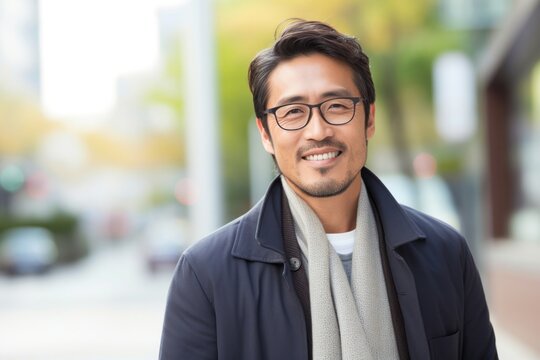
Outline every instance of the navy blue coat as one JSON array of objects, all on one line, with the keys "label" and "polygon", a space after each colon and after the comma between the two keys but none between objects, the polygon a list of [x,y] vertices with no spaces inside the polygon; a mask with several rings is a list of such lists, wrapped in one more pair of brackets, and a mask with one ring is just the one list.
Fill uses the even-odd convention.
[{"label": "navy blue coat", "polygon": [[[160,360],[201,359],[246,360],[308,360],[308,350],[305,317],[294,287],[288,263],[285,258],[281,229],[281,183],[274,180],[264,198],[247,213],[191,246],[182,256],[175,271],[168,296],[160,350]],[[373,204],[379,215],[387,250],[388,262],[394,282],[402,315],[410,359],[428,359],[497,359],[495,340],[480,278],[465,240],[449,226],[431,217],[409,208],[399,205],[377,177],[364,167],[362,175]]]}]

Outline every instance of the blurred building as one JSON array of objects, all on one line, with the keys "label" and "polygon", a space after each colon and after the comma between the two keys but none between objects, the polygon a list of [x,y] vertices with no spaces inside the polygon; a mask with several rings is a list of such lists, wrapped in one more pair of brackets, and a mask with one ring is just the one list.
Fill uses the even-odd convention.
[{"label": "blurred building", "polygon": [[538,38],[540,34],[540,0],[522,0],[514,3],[503,23],[490,41],[479,68],[480,72],[481,90],[484,97],[484,110],[488,159],[487,170],[489,224],[492,236],[496,238],[513,238],[524,241],[540,242],[540,162],[540,42]]},{"label": "blurred building", "polygon": [[179,4],[181,5],[164,6],[158,9],[158,20],[160,47],[160,53],[162,57],[167,55],[172,50],[174,51],[179,45],[181,33],[186,27],[187,16],[190,14],[186,10],[186,4]]},{"label": "blurred building", "polygon": [[171,115],[164,110],[159,113],[159,108],[150,103],[146,99],[151,88],[157,81],[155,72],[140,72],[131,74],[120,76],[116,83],[116,101],[114,109],[111,115],[111,120],[106,126],[107,130],[110,130],[117,135],[126,137],[133,140],[141,140],[153,133],[153,128],[161,126],[169,130],[171,126],[166,126],[172,122]]},{"label": "blurred building", "polygon": [[39,39],[39,15],[38,0],[0,0],[0,91],[7,92],[29,96],[35,99],[39,99],[40,87],[40,62]]},{"label": "blurred building", "polygon": [[178,120],[178,116],[171,108],[171,104],[167,101],[173,101],[178,104],[182,101],[183,91],[181,80],[178,73],[181,66],[181,54],[180,49],[182,32],[185,31],[187,13],[184,5],[172,5],[157,8],[157,19],[159,42],[159,61],[158,68],[146,71],[126,74],[119,77],[116,84],[116,102],[110,127],[116,133],[127,136],[136,140],[140,140],[151,135],[175,131],[175,124]]},{"label": "blurred building", "polygon": [[[27,99],[31,101],[38,101],[40,94],[40,62],[39,39],[39,17],[38,0],[0,0],[0,96],[6,96]],[[23,165],[17,156],[8,156],[0,153],[0,213],[5,212],[9,209],[14,195],[24,184],[26,175],[23,170]],[[9,121],[17,121],[21,119],[4,119],[4,125]]]},{"label": "blurred building", "polygon": [[504,15],[508,7],[509,0],[477,0],[473,1],[467,0],[439,0],[440,17],[443,23],[450,28],[465,29],[479,29],[492,28]]}]

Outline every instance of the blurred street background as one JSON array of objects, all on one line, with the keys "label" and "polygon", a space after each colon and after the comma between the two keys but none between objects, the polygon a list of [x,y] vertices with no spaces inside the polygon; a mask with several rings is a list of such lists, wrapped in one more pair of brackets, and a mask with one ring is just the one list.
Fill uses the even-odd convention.
[{"label": "blurred street background", "polygon": [[358,38],[370,58],[377,93],[376,136],[370,143],[368,167],[381,177],[400,202],[428,213],[456,227],[466,236],[483,278],[501,359],[540,360],[540,40],[540,0],[420,0],[412,2],[387,0],[0,0],[0,360],[90,360],[157,359],[167,289],[180,252],[201,237],[243,213],[261,197],[275,173],[271,157],[263,151],[256,129],[246,70],[255,53],[272,44],[276,27],[286,19],[296,17],[326,21],[341,30]]}]

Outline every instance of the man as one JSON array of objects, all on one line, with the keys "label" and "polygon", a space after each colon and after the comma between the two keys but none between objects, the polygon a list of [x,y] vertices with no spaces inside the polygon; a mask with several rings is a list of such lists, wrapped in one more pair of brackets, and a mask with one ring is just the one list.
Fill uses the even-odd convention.
[{"label": "man", "polygon": [[497,359],[494,336],[479,275],[464,239],[449,226],[433,218],[398,204],[381,182],[365,166],[368,142],[375,132],[375,93],[367,58],[356,39],[343,35],[324,23],[297,20],[288,25],[272,47],[259,53],[249,67],[249,82],[263,146],[273,157],[281,175],[271,184],[265,197],[246,214],[193,245],[180,259],[170,288],[162,336],[160,359],[277,359]]}]

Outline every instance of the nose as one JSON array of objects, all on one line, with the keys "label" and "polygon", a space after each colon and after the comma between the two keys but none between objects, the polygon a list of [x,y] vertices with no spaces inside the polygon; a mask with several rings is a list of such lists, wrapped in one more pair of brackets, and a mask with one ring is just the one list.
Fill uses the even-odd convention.
[{"label": "nose", "polygon": [[334,126],[326,122],[323,118],[319,109],[317,108],[313,108],[311,113],[311,117],[308,123],[304,129],[304,135],[306,139],[319,141],[329,137],[333,136],[334,132]]}]

